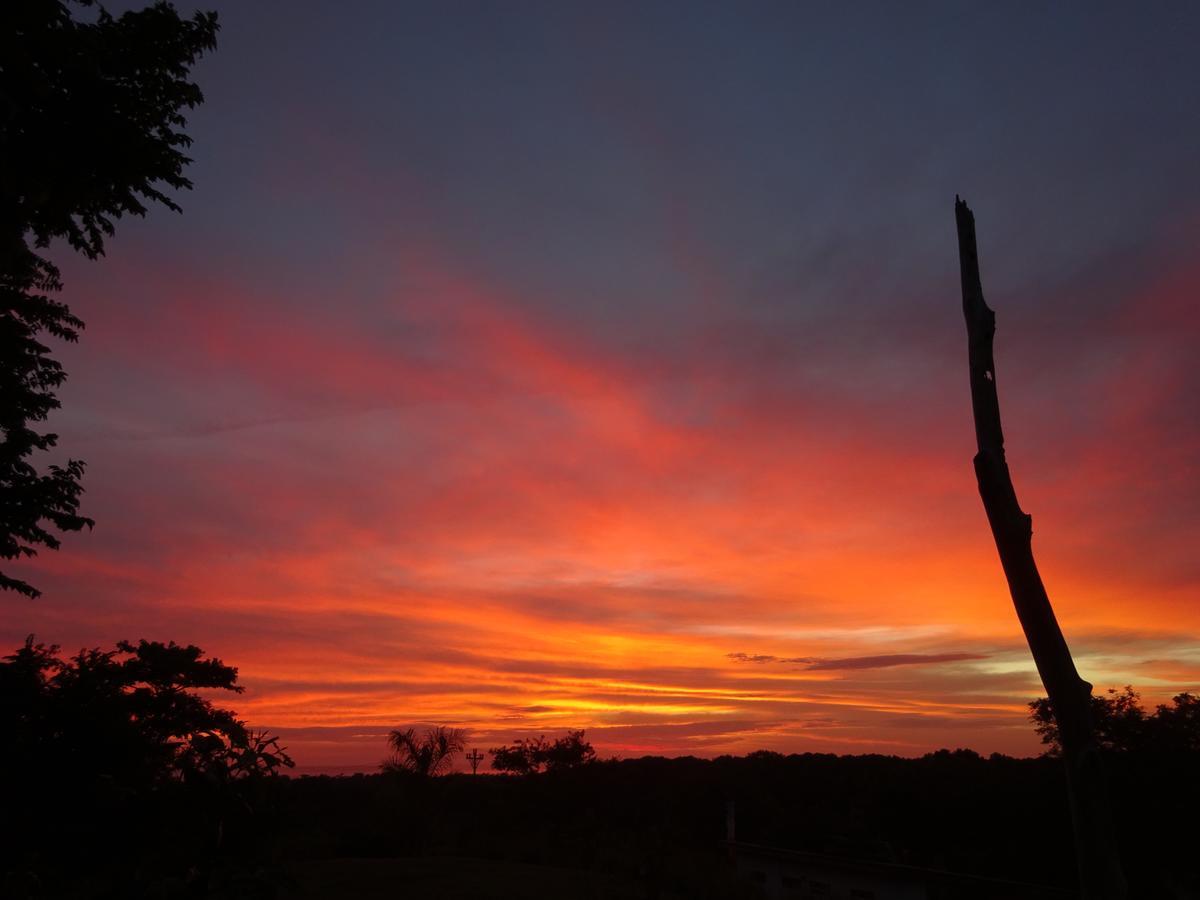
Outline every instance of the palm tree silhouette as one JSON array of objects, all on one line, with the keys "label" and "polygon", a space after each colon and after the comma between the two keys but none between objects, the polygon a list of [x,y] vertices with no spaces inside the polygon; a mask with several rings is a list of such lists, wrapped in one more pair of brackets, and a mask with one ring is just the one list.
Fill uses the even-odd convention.
[{"label": "palm tree silhouette", "polygon": [[388,743],[393,752],[391,758],[384,762],[382,768],[388,772],[405,772],[425,777],[443,774],[451,768],[454,756],[465,748],[466,733],[461,729],[443,726],[436,726],[427,730],[423,737],[418,737],[415,729],[393,730],[389,733]]}]

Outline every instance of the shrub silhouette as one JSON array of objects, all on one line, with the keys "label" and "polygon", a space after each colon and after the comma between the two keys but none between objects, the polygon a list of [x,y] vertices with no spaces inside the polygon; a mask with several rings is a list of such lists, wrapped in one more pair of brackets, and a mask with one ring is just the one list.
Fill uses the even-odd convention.
[{"label": "shrub silhouette", "polygon": [[570,731],[563,737],[549,743],[543,735],[537,738],[517,740],[514,744],[493,748],[489,751],[493,756],[492,769],[517,774],[532,774],[541,772],[560,771],[585,765],[595,761],[596,755],[592,745],[584,740],[585,730]]}]

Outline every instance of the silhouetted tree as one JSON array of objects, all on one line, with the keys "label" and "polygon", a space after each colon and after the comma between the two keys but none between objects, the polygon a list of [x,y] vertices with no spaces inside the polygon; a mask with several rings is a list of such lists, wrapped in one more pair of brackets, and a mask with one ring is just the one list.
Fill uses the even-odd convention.
[{"label": "silhouetted tree", "polygon": [[546,771],[556,771],[578,767],[595,761],[596,755],[593,746],[584,740],[584,730],[570,731],[564,737],[556,739],[548,748],[545,753],[545,765]]},{"label": "silhouetted tree", "polygon": [[514,741],[513,745],[500,746],[489,751],[493,756],[492,766],[494,770],[520,774],[559,771],[575,768],[594,762],[597,756],[592,745],[584,740],[585,730],[567,732],[565,736],[548,743],[544,736]]},{"label": "silhouetted tree", "polygon": [[1159,705],[1153,715],[1148,718],[1147,727],[1147,735],[1157,749],[1194,754],[1200,754],[1200,696],[1185,692],[1172,698],[1172,705]]},{"label": "silhouetted tree", "polygon": [[981,283],[974,217],[966,203],[956,197],[955,209],[960,263],[962,306],[967,329],[969,377],[977,450],[973,461],[978,488],[1015,608],[1040,677],[1052,703],[1062,740],[1076,840],[1081,892],[1085,900],[1123,900],[1127,893],[1112,822],[1107,786],[1090,717],[1091,685],[1080,677],[1042,581],[1032,550],[1032,518],[1020,508],[1006,458],[997,389],[997,376],[993,350],[995,314],[986,304]]},{"label": "silhouetted tree", "polygon": [[[216,14],[199,12],[184,20],[168,2],[113,17],[99,6],[86,22],[73,18],[72,7],[95,8],[94,0],[8,0],[0,5],[0,432],[0,560],[34,556],[39,546],[57,549],[60,540],[48,529],[75,531],[94,523],[78,513],[84,463],[74,459],[39,474],[29,457],[56,445],[57,436],[34,427],[60,405],[55,393],[66,375],[44,341],[48,337],[75,342],[84,323],[63,303],[50,297],[62,287],[58,269],[38,252],[60,238],[92,260],[103,254],[105,238],[114,234],[114,222],[126,214],[145,215],[148,203],[157,202],[177,212],[180,207],[163,191],[191,188],[183,174],[189,137],[181,130],[186,123],[182,111],[203,102],[199,88],[188,80],[190,66],[216,43]],[[0,572],[0,588],[35,597],[40,593],[27,582]]]},{"label": "silhouetted tree", "polygon": [[533,738],[516,740],[512,745],[504,745],[494,748],[490,748],[488,752],[492,755],[492,769],[515,774],[531,774],[543,770],[548,746],[544,736]]},{"label": "silhouetted tree", "polygon": [[[1150,714],[1140,705],[1140,697],[1130,685],[1121,690],[1110,689],[1107,696],[1091,696],[1091,712],[1098,745],[1103,750],[1113,752],[1183,752],[1200,753],[1200,698],[1187,693],[1176,694],[1170,705],[1161,704]],[[1030,718],[1043,743],[1049,747],[1047,754],[1057,756],[1062,752],[1061,734],[1049,698],[1039,698],[1029,704],[1031,712]]]},{"label": "silhouetted tree", "polygon": [[36,644],[30,635],[23,647],[0,662],[0,717],[6,737],[0,744],[0,774],[25,778],[42,771],[56,779],[78,782],[100,779],[131,789],[151,787],[162,782],[200,776],[234,779],[272,773],[292,762],[274,738],[252,731],[231,711],[216,706],[196,691],[224,690],[240,694],[236,669],[204,655],[199,647],[157,642],[119,642],[115,650],[85,649],[65,661],[58,655],[59,647]]},{"label": "silhouetted tree", "polygon": [[7,875],[61,879],[82,871],[111,885],[104,893],[93,884],[85,896],[146,896],[133,882],[185,876],[203,880],[216,859],[251,849],[263,840],[270,776],[293,763],[275,737],[251,730],[232,712],[207,699],[214,691],[240,692],[236,669],[206,656],[198,647],[146,641],[119,643],[114,650],[86,649],[67,659],[30,637],[20,649],[0,662],[0,791],[7,812],[0,820],[0,871]]},{"label": "silhouetted tree", "polygon": [[393,752],[391,757],[382,764],[381,768],[386,772],[411,774],[423,777],[442,775],[452,767],[454,756],[464,750],[466,735],[463,730],[444,726],[436,726],[427,730],[423,736],[418,736],[414,728],[391,730],[387,741]]}]

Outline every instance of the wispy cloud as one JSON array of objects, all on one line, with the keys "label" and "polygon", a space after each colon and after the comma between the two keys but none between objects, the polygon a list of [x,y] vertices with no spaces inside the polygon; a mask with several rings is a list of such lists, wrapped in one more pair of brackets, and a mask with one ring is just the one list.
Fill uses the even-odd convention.
[{"label": "wispy cloud", "polygon": [[766,654],[757,654],[751,655],[741,652],[728,653],[727,657],[738,662],[792,664],[805,665],[808,671],[887,668],[899,666],[925,665],[972,660],[986,659],[987,655],[975,653],[960,652],[933,654],[895,654],[855,657],[836,659],[809,657],[782,657]]}]

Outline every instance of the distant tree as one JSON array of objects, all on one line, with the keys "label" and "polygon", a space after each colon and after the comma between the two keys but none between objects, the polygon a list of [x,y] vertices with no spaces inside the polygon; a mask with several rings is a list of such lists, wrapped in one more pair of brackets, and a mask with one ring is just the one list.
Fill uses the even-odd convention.
[{"label": "distant tree", "polygon": [[513,744],[490,749],[493,769],[516,774],[530,774],[565,770],[579,767],[594,762],[597,756],[592,745],[584,740],[585,730],[569,731],[565,736],[548,743],[544,736],[518,740]]},{"label": "distant tree", "polygon": [[[1098,745],[1103,750],[1111,752],[1151,751],[1200,752],[1200,698],[1187,693],[1176,694],[1170,705],[1161,704],[1149,715],[1141,706],[1140,695],[1127,685],[1123,690],[1109,689],[1106,696],[1091,696],[1091,713]],[[1060,733],[1049,698],[1040,698],[1029,703],[1030,718],[1043,744],[1048,746],[1048,755],[1057,756],[1062,752]]]},{"label": "distant tree", "polygon": [[745,759],[765,763],[776,763],[784,758],[783,754],[773,750],[763,749],[759,749],[746,754]]},{"label": "distant tree", "polygon": [[411,774],[423,777],[429,777],[443,774],[451,769],[454,757],[465,749],[466,733],[460,729],[443,726],[436,726],[427,730],[423,736],[418,736],[415,729],[393,730],[389,733],[388,743],[392,750],[392,756],[382,764],[381,768],[386,772]]},{"label": "distant tree", "polygon": [[548,746],[544,736],[538,738],[518,739],[511,745],[504,745],[494,748],[490,748],[488,752],[492,755],[492,768],[498,771],[520,774],[531,774],[543,770]]},{"label": "distant tree", "polygon": [[[177,212],[180,207],[164,192],[192,187],[182,171],[190,160],[183,151],[190,143],[182,111],[203,102],[199,88],[189,81],[189,69],[203,53],[215,48],[216,13],[198,12],[186,20],[166,1],[114,17],[92,0],[6,0],[0,4],[0,433],[0,560],[35,556],[39,546],[57,549],[60,540],[49,529],[74,532],[94,523],[78,513],[84,463],[73,459],[40,474],[28,458],[56,446],[57,436],[36,429],[59,404],[55,393],[66,374],[45,343],[46,336],[74,342],[84,323],[63,303],[50,297],[62,288],[59,270],[38,252],[60,238],[92,260],[104,254],[104,240],[114,234],[114,222],[127,213],[142,216],[155,201]],[[0,588],[36,597],[40,592],[27,582],[0,572]],[[89,11],[86,22],[73,18],[72,7]]]},{"label": "distant tree", "polygon": [[551,743],[545,753],[545,767],[547,771],[555,771],[579,767],[595,761],[596,755],[593,746],[584,740],[584,730],[569,731],[564,737],[558,739]]},{"label": "distant tree", "polygon": [[1147,721],[1147,737],[1157,749],[1169,751],[1196,754],[1200,754],[1200,697],[1186,692],[1173,696],[1171,706],[1162,704],[1157,707],[1155,712]]}]

